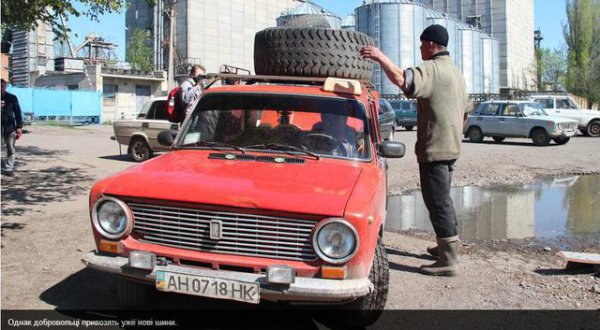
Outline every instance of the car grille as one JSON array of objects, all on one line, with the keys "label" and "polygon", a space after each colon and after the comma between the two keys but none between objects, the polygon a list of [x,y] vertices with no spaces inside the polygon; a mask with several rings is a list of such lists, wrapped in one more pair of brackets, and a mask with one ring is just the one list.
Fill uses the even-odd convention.
[{"label": "car grille", "polygon": [[[219,212],[195,209],[135,203],[127,203],[132,211],[134,219],[133,233],[139,236],[139,241],[161,245],[201,251],[291,260],[310,261],[315,260],[316,256],[311,243],[311,232],[317,221],[269,216],[224,212]],[[222,229],[221,239],[211,239],[210,229],[211,223],[220,221]]]}]

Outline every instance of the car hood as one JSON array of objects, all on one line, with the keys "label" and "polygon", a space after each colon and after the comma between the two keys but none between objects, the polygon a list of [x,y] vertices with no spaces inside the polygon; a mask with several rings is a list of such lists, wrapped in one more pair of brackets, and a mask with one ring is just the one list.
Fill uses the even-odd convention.
[{"label": "car hood", "polygon": [[586,116],[593,117],[600,117],[600,111],[587,109],[582,109],[581,112],[581,114]]},{"label": "car hood", "polygon": [[343,216],[347,202],[362,170],[362,163],[335,159],[324,159],[304,158],[304,164],[286,164],[238,160],[208,159],[209,154],[224,154],[216,151],[182,150],[173,151],[121,172],[110,178],[103,190],[103,194],[121,196],[238,207],[332,216]]}]

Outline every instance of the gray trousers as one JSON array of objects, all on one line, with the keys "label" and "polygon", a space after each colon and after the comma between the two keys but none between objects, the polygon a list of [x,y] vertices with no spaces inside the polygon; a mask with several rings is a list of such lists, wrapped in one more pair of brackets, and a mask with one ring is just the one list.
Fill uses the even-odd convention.
[{"label": "gray trousers", "polygon": [[421,189],[424,201],[429,213],[430,220],[436,234],[437,238],[445,238],[457,235],[457,220],[450,193],[452,177],[456,160],[419,163]]},{"label": "gray trousers", "polygon": [[7,171],[13,171],[16,157],[15,153],[16,131],[12,131],[12,132],[6,135],[2,134],[2,138],[7,150],[7,157],[6,161],[2,163],[2,170]]}]

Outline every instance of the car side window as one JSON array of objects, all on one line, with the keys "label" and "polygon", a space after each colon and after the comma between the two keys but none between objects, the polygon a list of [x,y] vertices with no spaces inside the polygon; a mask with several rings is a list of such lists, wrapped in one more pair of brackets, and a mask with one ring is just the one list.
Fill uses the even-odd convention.
[{"label": "car side window", "polygon": [[519,112],[518,106],[514,104],[508,104],[508,105],[504,107],[502,114],[504,116],[516,116]]},{"label": "car side window", "polygon": [[155,113],[155,103],[153,103],[150,108],[146,114],[145,119],[154,119]]},{"label": "car side window", "polygon": [[488,104],[481,109],[479,114],[482,116],[492,116],[496,115],[497,112],[500,105],[498,104]]},{"label": "car side window", "polygon": [[155,101],[152,106],[154,109],[155,116],[154,120],[167,120],[166,105],[166,101]]},{"label": "car side window", "polygon": [[568,99],[567,101],[568,101],[569,106],[571,110],[577,110],[578,108],[574,103],[572,100]]},{"label": "car side window", "polygon": [[552,99],[535,99],[536,102],[540,103],[543,108],[548,109],[554,109],[554,100]]}]

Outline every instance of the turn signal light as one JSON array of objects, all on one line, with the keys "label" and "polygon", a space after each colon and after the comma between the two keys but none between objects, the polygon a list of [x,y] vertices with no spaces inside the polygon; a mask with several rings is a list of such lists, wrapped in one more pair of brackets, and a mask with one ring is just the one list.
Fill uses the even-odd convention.
[{"label": "turn signal light", "polygon": [[121,253],[122,251],[121,244],[120,246],[119,242],[105,240],[101,239],[99,244],[98,247],[99,251],[103,252],[107,252],[117,254]]},{"label": "turn signal light", "polygon": [[321,269],[321,274],[322,278],[333,279],[344,279],[346,276],[346,267],[340,267],[322,266]]}]

